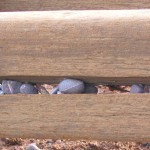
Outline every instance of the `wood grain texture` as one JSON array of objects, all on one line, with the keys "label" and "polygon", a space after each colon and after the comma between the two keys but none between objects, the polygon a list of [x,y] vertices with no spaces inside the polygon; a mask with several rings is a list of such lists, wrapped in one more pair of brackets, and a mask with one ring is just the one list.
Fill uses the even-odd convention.
[{"label": "wood grain texture", "polygon": [[150,1],[148,0],[109,0],[103,1],[105,0],[42,0],[44,1],[38,0],[1,0],[0,3],[0,11],[30,11],[49,10],[83,10],[92,9],[90,10],[97,9],[137,9],[146,8],[150,8]]},{"label": "wood grain texture", "polygon": [[150,141],[150,110],[149,105],[150,103],[149,94],[130,95],[126,94],[94,95],[86,95],[82,94],[82,95],[29,95],[10,95],[0,96],[0,137],[7,137],[38,138],[58,138],[81,139],[103,140],[124,141]]},{"label": "wood grain texture", "polygon": [[74,77],[94,81],[105,80],[113,82],[119,82],[123,80],[137,82],[143,82],[147,83],[150,82],[150,10],[101,10],[97,11],[57,11],[35,12],[24,12],[0,13],[0,53],[1,57],[0,62],[0,77],[5,78],[24,77],[32,80],[34,77],[41,78],[51,81],[56,77],[64,78],[65,77]]}]

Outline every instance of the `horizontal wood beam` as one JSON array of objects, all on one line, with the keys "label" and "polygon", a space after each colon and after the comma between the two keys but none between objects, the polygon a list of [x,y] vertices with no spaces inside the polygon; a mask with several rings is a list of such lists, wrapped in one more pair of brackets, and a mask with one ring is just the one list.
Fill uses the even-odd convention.
[{"label": "horizontal wood beam", "polygon": [[121,80],[130,78],[130,82],[134,78],[139,79],[134,81],[146,82],[150,82],[150,25],[150,10],[100,10],[96,11],[57,11],[35,12],[24,12],[0,13],[0,53],[1,57],[0,62],[0,77],[9,78],[18,76],[31,78],[36,77],[43,78],[47,78],[52,81],[54,77],[77,77],[85,79],[90,78],[99,81],[99,79],[108,79],[108,81],[113,81],[117,82]]},{"label": "horizontal wood beam", "polygon": [[45,1],[37,0],[1,0],[0,3],[0,11],[30,11],[49,10],[83,10],[92,9],[90,10],[97,9],[137,9],[146,8],[150,8],[150,5],[149,0],[109,0],[106,1],[102,0],[62,0],[43,0]]},{"label": "horizontal wood beam", "polygon": [[7,137],[38,138],[61,138],[78,139],[101,140],[126,141],[150,141],[150,110],[149,105],[150,103],[149,94],[137,94],[139,95],[131,94],[132,95],[127,94],[93,95],[87,95],[81,94],[83,95],[12,95],[8,95],[0,96],[0,137]]}]

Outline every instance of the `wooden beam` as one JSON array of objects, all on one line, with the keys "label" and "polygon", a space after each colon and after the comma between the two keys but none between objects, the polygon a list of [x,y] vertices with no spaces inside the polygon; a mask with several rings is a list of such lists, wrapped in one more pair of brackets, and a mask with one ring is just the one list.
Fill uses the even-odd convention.
[{"label": "wooden beam", "polygon": [[33,79],[34,77],[41,78],[51,81],[56,77],[70,77],[81,78],[86,80],[90,78],[92,82],[101,80],[119,82],[123,79],[127,82],[131,82],[131,80],[138,82],[143,82],[147,83],[150,82],[150,25],[150,10],[101,10],[97,11],[57,11],[35,12],[24,12],[0,13],[0,53],[1,57],[0,62],[0,78],[23,77]]},{"label": "wooden beam", "polygon": [[149,94],[140,94],[136,95],[132,94],[130,95],[126,94],[94,95],[86,95],[82,94],[80,95],[12,95],[8,95],[0,96],[0,137],[11,137],[34,138],[61,138],[78,139],[101,140],[126,141],[150,141],[150,110],[149,106],[150,102]]},{"label": "wooden beam", "polygon": [[106,0],[108,1],[100,0],[43,0],[45,1],[37,0],[1,0],[0,3],[0,11],[31,11],[50,10],[83,10],[92,9],[90,10],[97,9],[137,9],[146,8],[150,8],[150,5],[149,0],[131,0],[133,1],[127,0]]}]

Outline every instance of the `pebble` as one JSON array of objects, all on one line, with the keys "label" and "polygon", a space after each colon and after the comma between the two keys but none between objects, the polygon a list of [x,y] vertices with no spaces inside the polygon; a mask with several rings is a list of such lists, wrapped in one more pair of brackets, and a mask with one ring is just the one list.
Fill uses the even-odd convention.
[{"label": "pebble", "polygon": [[64,94],[59,91],[57,91],[57,94]]},{"label": "pebble", "polygon": [[84,93],[89,94],[97,94],[98,90],[96,87],[90,84],[85,84],[85,88]]},{"label": "pebble", "polygon": [[4,93],[1,89],[0,91],[0,95],[3,95]]},{"label": "pebble", "polygon": [[60,144],[63,142],[61,141],[63,140],[59,139],[58,140],[57,139],[55,143]]},{"label": "pebble", "polygon": [[145,85],[144,88],[144,92],[146,93],[150,93],[150,86],[149,85]]},{"label": "pebble", "polygon": [[141,144],[145,147],[148,148],[150,148],[150,142],[148,143]]},{"label": "pebble", "polygon": [[0,90],[2,90],[2,84],[0,84]]},{"label": "pebble", "polygon": [[59,89],[57,85],[56,87],[55,87],[51,90],[50,94],[57,94],[57,93]]},{"label": "pebble", "polygon": [[141,84],[134,84],[131,86],[130,93],[144,93],[144,86]]},{"label": "pebble", "polygon": [[25,83],[27,84],[22,84],[22,86],[20,88],[20,93],[25,94],[38,94],[38,90],[31,84]]},{"label": "pebble", "polygon": [[79,80],[73,79],[65,79],[59,83],[58,88],[59,86],[59,91],[64,94],[72,94],[83,93],[84,91],[85,86],[84,88],[84,82]]},{"label": "pebble", "polygon": [[29,144],[26,149],[27,150],[40,150],[36,145],[35,143],[31,143],[33,144]]},{"label": "pebble", "polygon": [[20,93],[20,88],[22,84],[21,82],[9,80],[3,80],[2,83],[2,89],[5,95],[6,94],[15,94]]}]

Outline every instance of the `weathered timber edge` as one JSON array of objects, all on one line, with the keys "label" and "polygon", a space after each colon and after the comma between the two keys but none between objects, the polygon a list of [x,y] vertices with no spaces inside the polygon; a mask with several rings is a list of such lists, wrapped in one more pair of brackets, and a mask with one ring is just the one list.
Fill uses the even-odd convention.
[{"label": "weathered timber edge", "polygon": [[98,9],[96,10],[103,9],[139,9],[150,8],[150,5],[149,0],[109,0],[106,1],[102,0],[43,0],[45,1],[37,0],[15,0],[1,0],[0,3],[0,11],[34,11],[53,10],[91,10]]},{"label": "weathered timber edge", "polygon": [[72,77],[84,79],[88,78],[99,82],[100,80],[109,79],[108,83],[114,80],[119,82],[123,79],[131,83],[131,79],[135,79],[132,81],[148,83],[150,80],[150,23],[150,10],[100,10],[96,11],[57,11],[35,12],[14,12],[0,13],[0,52],[1,56],[0,63],[0,79],[9,77],[9,79],[17,77],[32,79],[35,77],[45,80],[51,80],[55,77]]},{"label": "weathered timber edge", "polygon": [[129,94],[91,95],[86,95],[81,95],[17,95],[10,95],[0,96],[0,137],[15,137],[30,138],[28,137],[37,138],[58,138],[81,139],[103,140],[126,141],[150,141],[150,110],[149,105],[150,103],[149,94]]}]

